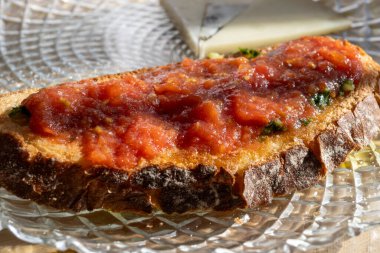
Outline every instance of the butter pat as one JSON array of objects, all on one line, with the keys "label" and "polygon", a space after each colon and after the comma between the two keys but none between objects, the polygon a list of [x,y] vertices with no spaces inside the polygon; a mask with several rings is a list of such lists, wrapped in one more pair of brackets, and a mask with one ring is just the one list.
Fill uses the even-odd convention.
[{"label": "butter pat", "polygon": [[204,41],[200,39],[199,50],[199,56],[203,57],[210,52],[216,52],[223,53],[237,51],[238,47],[247,48],[259,48],[270,45],[274,43],[291,40],[306,35],[320,35],[340,31],[349,28],[351,24],[349,20],[341,16],[326,8],[319,3],[306,0],[289,0],[285,1],[271,0],[262,0],[260,1],[255,1],[250,7],[234,20],[209,39]]},{"label": "butter pat", "polygon": [[[161,5],[165,10],[169,17],[180,32],[184,40],[193,52],[198,56],[200,52],[199,42],[201,37],[202,37],[201,32],[216,27],[202,27],[207,16],[207,7],[210,5],[232,5],[241,6],[242,4],[247,6],[251,4],[252,0],[181,0],[160,0]],[[221,19],[228,20],[226,21],[232,20],[228,17],[222,17]],[[232,12],[233,18],[236,16],[236,12]],[[217,31],[222,27],[217,27]],[[230,13],[225,13],[223,14],[227,15]]]},{"label": "butter pat", "polygon": [[[172,7],[181,5],[182,8],[165,8],[171,18],[182,33],[186,42],[198,57],[202,58],[211,52],[225,53],[234,52],[241,48],[259,48],[308,35],[322,35],[340,31],[350,28],[351,23],[350,20],[336,13],[324,6],[320,3],[309,0],[288,0],[284,1],[272,0],[259,0],[251,1],[249,8],[243,11],[236,17],[222,27],[212,36],[206,39],[200,39],[200,31],[203,23],[199,19],[203,20],[207,13],[207,5],[211,2],[204,0],[198,0],[194,2],[178,0],[163,0],[160,2],[171,2]],[[242,0],[228,1],[229,4],[233,3],[240,4]],[[176,14],[170,12],[172,11],[177,12]]]}]

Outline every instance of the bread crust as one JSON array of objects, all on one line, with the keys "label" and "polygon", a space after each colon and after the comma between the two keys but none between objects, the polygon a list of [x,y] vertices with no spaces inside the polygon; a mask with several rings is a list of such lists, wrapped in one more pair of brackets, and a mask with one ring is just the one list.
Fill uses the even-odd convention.
[{"label": "bread crust", "polygon": [[[132,211],[149,213],[155,210],[162,210],[167,213],[192,211],[201,209],[224,210],[269,204],[274,197],[310,187],[315,184],[325,175],[327,170],[332,170],[344,161],[349,152],[369,144],[370,140],[376,136],[380,130],[380,110],[377,99],[379,91],[379,75],[380,67],[359,48],[365,72],[360,84],[350,96],[337,98],[336,106],[332,105],[328,107],[308,126],[297,130],[296,134],[286,132],[276,136],[272,136],[258,146],[258,149],[269,149],[269,151],[257,150],[247,152],[243,151],[237,156],[227,156],[220,159],[214,157],[181,153],[176,157],[170,156],[140,164],[134,170],[123,170],[112,168],[85,165],[82,160],[80,147],[74,143],[64,150],[59,150],[59,145],[51,145],[46,149],[40,148],[50,144],[48,139],[36,148],[36,140],[42,140],[39,136],[33,135],[27,127],[21,127],[11,122],[7,116],[9,109],[20,104],[22,100],[36,90],[22,91],[0,96],[0,185],[19,197],[32,200],[59,209],[76,211],[103,208],[115,211]],[[153,69],[142,69],[137,71],[93,78],[94,82],[121,78],[125,75],[143,73]]]},{"label": "bread crust", "polygon": [[373,93],[370,93],[351,110],[347,112],[336,122],[332,122],[330,127],[319,134],[309,146],[297,145],[262,164],[251,166],[234,174],[222,167],[210,166],[200,164],[193,168],[184,168],[172,165],[166,167],[155,165],[148,166],[136,171],[117,170],[112,168],[100,167],[85,168],[78,164],[58,161],[38,154],[32,157],[24,148],[23,140],[14,133],[0,133],[0,185],[21,198],[30,199],[38,203],[64,210],[72,210],[76,211],[103,208],[115,211],[124,211],[151,212],[157,208],[169,213],[176,212],[180,213],[188,211],[202,209],[227,210],[238,207],[249,207],[271,203],[273,196],[280,195],[307,188],[317,183],[325,174],[326,169],[330,170],[342,163],[350,151],[368,143],[379,132],[380,118],[380,109]]}]

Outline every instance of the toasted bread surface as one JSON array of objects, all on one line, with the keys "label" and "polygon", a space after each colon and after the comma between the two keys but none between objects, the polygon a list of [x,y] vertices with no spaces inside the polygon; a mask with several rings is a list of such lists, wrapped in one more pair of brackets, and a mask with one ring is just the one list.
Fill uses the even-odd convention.
[{"label": "toasted bread surface", "polygon": [[[115,211],[131,210],[149,212],[156,209],[161,209],[166,212],[181,212],[199,209],[227,210],[236,207],[254,206],[269,203],[273,196],[288,193],[296,189],[304,189],[314,184],[325,175],[326,170],[331,170],[340,164],[351,151],[367,144],[380,130],[380,111],[375,95],[379,85],[379,66],[363,52],[361,58],[366,72],[357,88],[347,96],[337,98],[306,127],[271,136],[257,143],[250,149],[242,148],[231,154],[221,155],[212,155],[206,152],[191,152],[187,150],[177,150],[173,153],[168,152],[160,155],[151,160],[143,160],[131,171],[99,166],[86,166],[79,142],[58,143],[31,133],[30,128],[13,122],[8,116],[9,111],[37,90],[26,90],[0,96],[0,177],[0,185],[23,198],[28,198],[40,203],[61,209],[78,211],[88,209],[105,208]],[[95,81],[108,80],[121,78],[125,73],[94,78]]]}]

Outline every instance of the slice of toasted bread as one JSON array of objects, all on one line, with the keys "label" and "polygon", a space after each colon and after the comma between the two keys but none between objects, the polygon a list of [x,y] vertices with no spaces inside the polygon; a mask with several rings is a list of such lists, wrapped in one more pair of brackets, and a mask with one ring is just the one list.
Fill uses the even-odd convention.
[{"label": "slice of toasted bread", "polygon": [[[37,90],[28,90],[7,94],[0,97],[0,185],[20,197],[25,198],[60,209],[77,211],[104,208],[116,211],[131,210],[149,212],[158,208],[168,213],[202,209],[226,210],[237,207],[249,207],[269,203],[274,196],[309,187],[317,183],[325,174],[327,170],[331,170],[343,162],[350,151],[368,144],[370,140],[376,136],[380,129],[380,109],[376,100],[379,83],[379,67],[364,51],[361,55],[361,61],[365,67],[363,78],[355,90],[346,96],[336,98],[333,103],[316,116],[310,124],[297,130],[271,136],[257,143],[254,150],[242,148],[231,154],[220,156],[186,150],[181,150],[174,153],[164,153],[148,161],[141,162],[132,170],[124,170],[102,166],[89,166],[84,163],[80,142],[61,143],[53,142],[48,138],[42,138],[31,131],[28,126],[17,124],[8,117],[8,112]],[[96,82],[121,78],[124,74],[118,74],[91,79]],[[151,70],[145,69],[134,73],[143,73]]]}]

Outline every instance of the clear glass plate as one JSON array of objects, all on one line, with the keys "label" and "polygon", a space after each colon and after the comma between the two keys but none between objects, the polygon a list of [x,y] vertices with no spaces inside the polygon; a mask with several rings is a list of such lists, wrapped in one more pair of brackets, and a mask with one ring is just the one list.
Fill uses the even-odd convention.
[{"label": "clear glass plate", "polygon": [[[150,252],[157,250],[168,252],[208,251],[223,252],[264,252],[271,251],[275,252],[319,249],[348,236],[354,236],[371,227],[380,223],[380,140],[376,140],[371,146],[350,155],[346,162],[311,189],[275,199],[270,206],[255,209],[239,210],[228,212],[202,212],[178,215],[168,215],[161,213],[138,215],[130,213],[114,213],[101,210],[80,213],[62,212],[20,199],[0,188],[0,230],[7,227],[20,239],[33,243],[45,243],[56,247],[61,250],[71,248],[81,252],[114,252],[127,251]],[[164,64],[193,56],[181,39],[179,34],[156,1],[91,0],[0,0],[0,93],[31,87],[42,87],[54,83],[108,73],[112,73],[144,67]],[[327,0],[322,1],[338,12],[343,12],[353,20],[353,29],[333,36],[344,37],[364,47],[376,60],[380,60],[380,4],[378,0],[369,1],[359,0]]]}]

